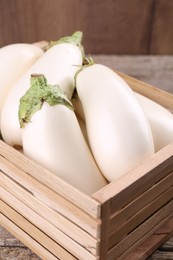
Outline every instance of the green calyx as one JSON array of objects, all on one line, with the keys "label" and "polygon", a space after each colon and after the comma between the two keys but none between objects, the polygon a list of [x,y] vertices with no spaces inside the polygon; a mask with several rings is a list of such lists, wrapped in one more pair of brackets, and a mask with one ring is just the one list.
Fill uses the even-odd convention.
[{"label": "green calyx", "polygon": [[74,32],[71,36],[66,36],[61,38],[56,42],[59,43],[71,43],[73,44],[80,45],[82,41],[83,35],[84,34],[80,31],[78,31]]},{"label": "green calyx", "polygon": [[19,107],[18,116],[21,129],[23,127],[24,127],[25,123],[29,122],[32,117],[34,113],[41,109],[43,102],[47,102],[50,106],[61,104],[62,104],[73,110],[73,106],[71,102],[68,99],[65,94],[60,88],[58,85],[48,85],[47,80],[43,74],[33,74],[31,75],[30,84],[30,88],[28,89],[23,97],[21,97]]},{"label": "green calyx", "polygon": [[82,45],[81,42],[82,44],[83,33],[81,31],[78,31],[74,32],[71,36],[67,36],[63,37],[56,41],[51,41],[46,48],[46,50],[47,50],[55,45],[62,43],[70,43],[78,46],[81,50],[82,54],[84,54],[84,50]]},{"label": "green calyx", "polygon": [[91,65],[95,64],[95,63],[92,57],[90,55],[89,57],[85,57],[84,61],[83,62],[83,67],[91,66]]}]

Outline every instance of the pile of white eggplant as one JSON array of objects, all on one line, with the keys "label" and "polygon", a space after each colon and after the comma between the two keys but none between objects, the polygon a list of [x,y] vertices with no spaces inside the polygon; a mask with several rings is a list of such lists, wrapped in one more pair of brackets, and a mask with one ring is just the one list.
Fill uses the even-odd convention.
[{"label": "pile of white eggplant", "polygon": [[161,149],[173,140],[173,115],[167,110],[156,103],[134,92],[121,77],[109,68],[101,64],[95,64],[92,59],[85,57],[83,46],[81,45],[82,33],[78,31],[70,36],[64,37],[56,42],[51,42],[44,52],[37,46],[30,44],[11,44],[0,49],[0,126],[2,138],[6,143],[14,147],[21,147],[24,154],[40,164],[61,178],[86,194],[91,194],[104,186],[109,182],[118,179],[157,151]]}]

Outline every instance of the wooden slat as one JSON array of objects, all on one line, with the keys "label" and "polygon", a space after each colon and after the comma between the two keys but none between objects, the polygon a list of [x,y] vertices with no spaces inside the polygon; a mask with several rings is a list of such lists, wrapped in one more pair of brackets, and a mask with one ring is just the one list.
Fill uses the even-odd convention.
[{"label": "wooden slat", "polygon": [[107,202],[102,205],[102,223],[101,227],[100,242],[100,256],[99,260],[105,260],[106,258],[109,247],[109,243],[108,239],[109,235],[109,227],[110,211],[110,204],[108,200]]},{"label": "wooden slat", "polygon": [[[169,251],[169,248],[166,247],[167,243],[169,244],[169,240],[168,240],[173,235],[173,218],[172,218],[162,226],[163,226],[160,228],[150,237],[145,241],[138,246],[138,245],[136,249],[134,249],[132,253],[128,254],[128,256],[127,257],[126,256],[124,260],[143,260],[143,259],[146,259],[148,256],[150,256],[156,249],[159,248],[161,245],[165,243],[165,246],[164,245],[162,249],[163,251]],[[171,246],[170,250],[173,248],[173,246]],[[165,243],[168,240],[168,242],[167,243]]]},{"label": "wooden slat", "polygon": [[[71,203],[78,207],[89,215],[94,218],[100,218],[100,207],[99,203],[94,200],[90,197],[76,189],[70,185],[54,174],[50,172],[44,168],[40,165],[36,163],[32,160],[28,158],[21,153],[17,151],[12,147],[11,147],[0,140],[0,154],[8,160],[13,164],[19,169],[23,171],[26,175],[31,176],[31,177],[36,179],[39,183],[42,183],[49,188],[57,193],[62,197],[63,197]],[[37,196],[41,196],[41,193],[37,193]]]},{"label": "wooden slat", "polygon": [[173,200],[172,200],[164,206],[137,228],[127,236],[119,243],[117,245],[110,249],[107,256],[109,260],[119,259],[117,258],[125,252],[129,252],[126,250],[132,251],[133,247],[134,244],[136,246],[135,247],[149,237],[165,223],[171,218],[173,214],[172,210],[173,206]]},{"label": "wooden slat", "polygon": [[[41,183],[19,169],[4,158],[0,155],[0,167],[2,172],[3,172],[11,178],[19,185],[20,185],[29,192],[36,198],[48,207],[49,207],[74,223],[78,226],[82,227],[85,231],[91,235],[96,238],[99,236],[99,224],[98,220],[93,219],[93,218],[68,201],[66,200],[55,192],[50,189],[42,184]],[[8,186],[8,181],[7,184]]]},{"label": "wooden slat", "polygon": [[[28,1],[14,0],[0,0],[0,46],[10,43],[17,42],[33,42],[43,40],[55,40],[61,37],[72,33],[77,30],[82,30],[84,33],[84,45],[87,53],[112,53],[123,54],[127,53],[136,54],[144,54],[148,53],[148,48],[153,10],[153,1],[149,0],[141,1],[137,0],[129,1],[112,0],[102,1],[97,1],[87,0],[83,1],[77,0],[51,0],[51,5],[49,0],[32,0]],[[138,22],[138,26],[136,26],[136,21]],[[80,16],[78,12],[80,9]],[[62,26],[57,26],[59,24]]]},{"label": "wooden slat", "polygon": [[156,54],[168,54],[172,55],[173,53],[173,48],[172,44],[173,40],[173,35],[172,31],[173,23],[173,14],[172,16],[173,10],[173,1],[171,0],[163,1],[165,0],[159,0],[155,1],[156,5],[153,20],[152,30],[151,35],[150,44],[150,48],[149,53]]},{"label": "wooden slat", "polygon": [[125,207],[124,207],[119,211],[112,215],[110,219],[110,230],[116,230],[122,224],[135,214],[145,207],[147,205],[152,202],[155,198],[159,197],[162,193],[170,188],[173,184],[173,172],[171,173],[159,182],[158,182],[140,196]]},{"label": "wooden slat", "polygon": [[167,190],[162,194],[155,199],[142,209],[126,221],[120,225],[118,229],[112,230],[110,227],[110,233],[109,244],[110,248],[112,247],[119,242],[124,238],[131,232],[140,225],[152,215],[156,212],[173,198],[173,187],[171,187],[171,188]]},{"label": "wooden slat", "polygon": [[22,216],[7,204],[1,200],[0,201],[0,208],[3,210],[4,214],[0,213],[0,219],[3,226],[24,243],[32,250],[41,257],[42,255],[44,260],[47,256],[47,259],[57,259],[57,257],[61,259],[64,257],[71,260],[76,258],[59,245],[53,240],[43,232],[41,231],[29,221]]},{"label": "wooden slat", "polygon": [[[34,225],[36,226],[43,232],[48,236],[52,238],[56,243],[63,247],[73,255],[80,259],[81,255],[83,258],[83,260],[95,260],[96,258],[95,256],[88,252],[85,248],[81,246],[58,229],[47,221],[41,217],[35,212],[29,208],[23,203],[16,199],[15,197],[0,186],[0,197],[11,207],[25,218]],[[4,210],[3,209],[3,214],[5,214]]]},{"label": "wooden slat", "polygon": [[0,186],[2,187],[15,197],[17,199],[35,212],[44,219],[68,236],[75,241],[80,245],[84,247],[89,251],[94,254],[98,254],[98,250],[99,244],[97,240],[86,232],[81,228],[62,216],[45,205],[35,198],[35,197],[19,184],[16,183],[5,175],[4,173],[0,171],[1,177],[1,181]]},{"label": "wooden slat", "polygon": [[[149,231],[137,241],[134,244],[121,254],[121,256],[116,259],[121,260],[123,260],[129,256],[127,255],[130,255],[133,251],[135,249],[142,243],[144,243],[144,242],[149,240],[152,235],[165,225],[165,223],[167,223],[173,216],[172,212],[171,214],[168,215],[161,221],[156,225]],[[143,259],[139,259],[142,260],[147,259],[145,258]]]}]

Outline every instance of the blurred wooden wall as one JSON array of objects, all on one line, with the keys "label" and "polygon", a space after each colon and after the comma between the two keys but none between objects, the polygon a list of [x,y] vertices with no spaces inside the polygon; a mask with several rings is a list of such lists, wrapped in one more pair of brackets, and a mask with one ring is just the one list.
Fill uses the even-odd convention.
[{"label": "blurred wooden wall", "polygon": [[87,53],[124,54],[173,54],[173,0],[0,0],[0,47],[11,43],[20,42],[33,42],[43,40],[55,40],[62,36],[70,34],[79,29],[84,32],[84,44]]}]

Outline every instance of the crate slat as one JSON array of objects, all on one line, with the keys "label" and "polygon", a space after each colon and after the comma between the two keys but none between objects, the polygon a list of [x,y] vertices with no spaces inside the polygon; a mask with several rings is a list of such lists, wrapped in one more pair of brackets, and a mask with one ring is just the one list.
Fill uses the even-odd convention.
[{"label": "crate slat", "polygon": [[170,219],[173,215],[172,208],[173,210],[173,200],[169,202],[154,214],[132,232],[128,235],[119,243],[109,250],[107,257],[107,259],[111,260],[118,259],[124,252],[124,255],[128,253],[129,251],[131,252],[135,243],[135,247],[140,243],[149,237],[160,227]]},{"label": "crate slat", "polygon": [[173,186],[166,191],[138,212],[129,219],[123,223],[121,224],[119,228],[112,231],[111,227],[110,230],[110,237],[109,241],[110,247],[112,247],[119,242],[131,232],[141,224],[149,217],[160,209],[164,204],[169,202],[173,197]]},{"label": "crate slat", "polygon": [[1,223],[5,228],[15,236],[22,242],[37,254],[44,259],[47,257],[47,259],[51,259],[53,260],[58,258],[63,259],[63,257],[66,259],[72,260],[77,259],[73,256],[65,249],[60,246],[53,240],[48,236],[41,231],[35,226],[30,222],[22,216],[7,204],[4,201],[0,200],[0,208],[3,209],[4,214],[0,213],[0,217]]},{"label": "crate slat", "polygon": [[173,224],[173,218],[172,218],[168,221],[145,241],[144,242],[139,244],[139,246],[132,251],[133,252],[129,254],[122,260],[141,260],[145,259],[150,255],[158,248],[170,238],[173,234],[173,228],[172,230]]},{"label": "crate slat", "polygon": [[[21,170],[27,175],[31,176],[39,182],[48,187],[52,190],[59,194],[60,196],[65,198],[67,200],[72,204],[73,204],[81,209],[89,215],[94,218],[100,218],[100,204],[89,196],[81,192],[70,185],[54,174],[47,170],[43,167],[37,163],[23,155],[21,152],[17,151],[12,147],[6,144],[1,140],[0,141],[0,154]],[[41,192],[39,195],[41,196]]]},{"label": "crate slat", "polygon": [[1,182],[0,186],[14,196],[17,200],[21,202],[35,212],[41,217],[47,221],[65,234],[75,241],[80,245],[84,247],[87,245],[87,250],[94,254],[98,254],[99,248],[98,250],[99,246],[98,240],[97,240],[82,229],[79,226],[75,225],[70,221],[60,215],[59,214],[43,204],[34,197],[25,189],[6,176],[3,172],[0,172],[1,176]]},{"label": "crate slat", "polygon": [[160,181],[161,182],[158,182],[145,192],[136,199],[130,203],[125,207],[111,216],[110,223],[110,229],[112,230],[116,230],[120,225],[126,221],[136,213],[147,205],[154,199],[156,198],[161,194],[172,186],[173,178],[173,172],[171,173]]},{"label": "crate slat", "polygon": [[110,202],[109,200],[103,204],[102,205],[102,223],[101,227],[100,242],[100,256],[99,260],[103,260],[107,259],[107,254],[109,247],[109,242],[108,237],[109,239],[109,233],[108,224],[110,220]]},{"label": "crate slat", "polygon": [[[154,233],[155,233],[159,230],[162,230],[162,227],[168,223],[169,223],[169,222],[173,216],[173,214],[172,213],[167,216],[160,222],[149,231],[148,230],[148,234],[146,234],[142,237],[130,247],[118,258],[116,259],[121,260],[129,260],[128,257],[128,256],[132,254],[131,253],[141,245],[141,243],[145,243],[147,244],[148,239],[150,239]],[[142,260],[147,259],[147,256],[144,255],[144,258],[140,259]],[[140,258],[136,259],[138,260]],[[162,238],[161,239],[162,241]]]},{"label": "crate slat", "polygon": [[11,207],[34,225],[36,226],[43,232],[48,236],[52,238],[56,243],[63,247],[73,255],[80,259],[81,256],[84,260],[94,260],[96,257],[83,247],[81,246],[62,232],[56,228],[49,222],[45,220],[41,217],[35,212],[29,208],[24,204],[15,198],[15,197],[0,186],[0,197]]},{"label": "crate slat", "polygon": [[[1,156],[0,157],[0,166],[1,170],[5,173],[17,183],[22,186],[36,198],[49,207],[57,212],[61,215],[68,219],[72,222],[79,226],[80,226],[87,232],[94,237],[97,238],[99,234],[100,225],[98,220],[91,217],[79,208],[74,205],[49,188],[45,186],[37,180],[36,180],[31,176],[19,169],[14,165]],[[7,184],[8,186],[8,181]]]}]

